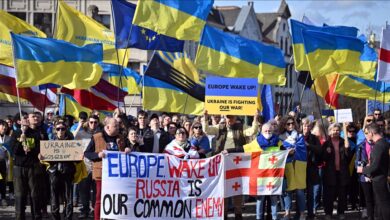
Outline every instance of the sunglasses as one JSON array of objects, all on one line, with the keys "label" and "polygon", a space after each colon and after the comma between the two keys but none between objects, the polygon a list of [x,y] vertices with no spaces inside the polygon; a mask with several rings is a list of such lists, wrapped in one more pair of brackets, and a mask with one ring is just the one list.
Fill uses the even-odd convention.
[{"label": "sunglasses", "polygon": [[202,129],[202,126],[194,126],[196,127],[192,127],[195,129]]},{"label": "sunglasses", "polygon": [[98,124],[98,122],[96,121],[89,121],[90,124]]},{"label": "sunglasses", "polygon": [[285,124],[288,126],[296,124],[293,122]]},{"label": "sunglasses", "polygon": [[64,127],[60,127],[56,128],[56,131],[65,131],[67,129]]},{"label": "sunglasses", "polygon": [[176,134],[182,134],[183,135],[187,133],[183,131],[179,131],[181,132],[176,132]]}]

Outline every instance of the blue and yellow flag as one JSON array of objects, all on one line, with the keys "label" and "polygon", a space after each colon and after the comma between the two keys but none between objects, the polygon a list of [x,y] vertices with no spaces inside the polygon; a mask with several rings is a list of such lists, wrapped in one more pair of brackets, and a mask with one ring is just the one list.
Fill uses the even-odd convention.
[{"label": "blue and yellow flag", "polygon": [[58,11],[56,21],[57,21],[56,28],[54,35],[54,38],[66,41],[77,45],[82,46],[93,43],[103,43],[103,62],[113,64],[122,65],[123,60],[125,59],[124,66],[127,66],[127,54],[125,49],[118,50],[118,55],[115,46],[115,36],[113,32],[98,22],[91,18],[83,14],[60,0],[58,4]]},{"label": "blue and yellow flag", "polygon": [[34,36],[45,38],[47,36],[38,29],[22,20],[0,9],[0,63],[9,66],[14,66],[12,52],[12,42],[10,32],[23,35]]},{"label": "blue and yellow flag", "polygon": [[210,72],[214,74],[226,77],[251,78],[258,78],[259,83],[265,84],[284,85],[285,83],[285,64],[283,55],[280,49],[235,35],[227,33],[212,27],[206,25],[199,45],[195,61],[195,65],[200,69]]},{"label": "blue and yellow flag", "polygon": [[[174,52],[183,52],[184,42],[168,36],[158,34],[155,32],[148,29],[137,26],[132,24],[132,22],[136,8],[136,5],[131,3],[124,0],[112,0],[112,10],[114,21],[114,26],[116,41],[116,48],[136,48],[146,50],[156,50]],[[131,30],[131,37],[130,35]]]},{"label": "blue and yellow flag", "polygon": [[269,120],[274,118],[275,114],[274,104],[273,99],[272,89],[271,85],[263,85],[263,87],[261,91],[261,99],[259,103],[261,104],[261,107],[262,115],[264,118],[265,122],[269,121]]},{"label": "blue and yellow flag", "polygon": [[199,41],[202,30],[205,26],[207,17],[215,0],[193,0],[189,1],[177,0],[149,0],[147,1],[138,1],[137,7],[133,21],[133,24],[152,30],[160,34],[162,34],[181,40],[188,40]]},{"label": "blue and yellow flag", "polygon": [[197,71],[192,62],[186,54],[182,53],[156,52],[154,55],[147,68],[144,75],[143,100],[143,106],[145,109],[157,111],[175,112],[185,114],[198,115],[203,114],[205,93],[204,78]]},{"label": "blue and yellow flag", "polygon": [[111,64],[105,64],[100,64],[103,68],[103,73],[102,78],[104,79],[113,85],[120,88],[125,91],[129,94],[140,94],[141,90],[140,86],[141,78],[140,74],[137,72],[131,69],[126,67],[122,67],[122,70],[119,65]]},{"label": "blue and yellow flag", "polygon": [[[59,114],[63,116],[64,115],[70,115],[74,117],[74,118],[78,118],[80,112],[92,113],[91,112],[96,109],[91,109],[83,106],[78,103],[72,96],[66,94],[62,94],[60,95],[59,108]],[[99,111],[99,118],[101,122],[104,118],[112,114],[112,111]]]},{"label": "blue and yellow flag", "polygon": [[61,85],[70,89],[78,88],[82,89],[91,87],[97,83],[101,77],[102,69],[99,64],[103,57],[101,44],[93,44],[80,47],[67,42],[54,39],[29,37],[11,33],[14,52],[16,75],[16,87],[25,87],[36,86],[49,83]]},{"label": "blue and yellow flag", "polygon": [[343,95],[351,97],[360,98],[358,99],[380,100],[385,99],[385,103],[390,101],[390,83],[371,81],[373,80],[367,80],[353,76],[343,75],[339,75],[336,87],[336,92]]},{"label": "blue and yellow flag", "polygon": [[309,67],[306,58],[306,54],[304,48],[304,43],[302,33],[303,30],[308,30],[319,31],[333,34],[353,37],[357,36],[358,29],[354,27],[340,26],[326,26],[320,27],[300,22],[290,18],[292,36],[293,52],[295,69],[299,71],[309,71]]},{"label": "blue and yellow flag", "polygon": [[363,53],[364,45],[363,41],[357,38],[331,34],[323,32],[302,30],[306,56],[312,78],[312,79],[332,73],[347,74],[360,73],[360,57]]},{"label": "blue and yellow flag", "polygon": [[360,69],[359,73],[354,73],[353,75],[357,77],[369,80],[373,80],[375,79],[376,71],[378,63],[378,55],[374,48],[370,47],[366,38],[364,35],[359,36],[359,37],[364,43],[364,49],[362,54],[360,57]]}]

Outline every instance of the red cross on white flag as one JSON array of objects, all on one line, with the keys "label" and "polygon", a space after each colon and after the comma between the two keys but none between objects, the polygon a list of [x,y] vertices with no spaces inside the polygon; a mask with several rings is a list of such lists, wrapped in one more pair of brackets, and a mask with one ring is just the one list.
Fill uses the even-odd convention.
[{"label": "red cross on white flag", "polygon": [[380,47],[378,65],[378,81],[390,82],[390,28],[387,28],[382,30],[382,37]]},{"label": "red cross on white flag", "polygon": [[230,154],[225,157],[225,197],[228,197],[238,195],[277,195],[282,193],[282,187],[285,165],[288,151],[278,151],[274,152],[263,152]]}]

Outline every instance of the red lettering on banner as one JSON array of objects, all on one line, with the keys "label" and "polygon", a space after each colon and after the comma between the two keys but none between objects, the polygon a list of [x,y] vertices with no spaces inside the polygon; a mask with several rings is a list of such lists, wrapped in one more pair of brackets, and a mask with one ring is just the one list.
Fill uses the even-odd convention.
[{"label": "red lettering on banner", "polygon": [[168,166],[170,177],[176,177],[180,178],[183,176],[183,172],[184,173],[188,174],[184,177],[191,178],[204,178],[204,175],[201,174],[202,170],[206,168],[202,167],[205,162],[205,160],[204,159],[194,160],[181,160],[179,161],[179,165],[177,167],[172,164],[168,156]]},{"label": "red lettering on banner", "polygon": [[275,155],[271,155],[273,156],[267,160],[271,162],[271,164],[275,164],[275,162],[279,160],[278,159]]},{"label": "red lettering on banner", "polygon": [[136,198],[146,198],[146,199],[162,197],[180,197],[180,194],[179,181],[175,180],[159,180],[137,179],[136,182]]},{"label": "red lettering on banner", "polygon": [[229,170],[226,171],[226,180],[229,179],[241,177],[249,177],[249,191],[250,195],[256,195],[257,193],[257,178],[264,177],[283,177],[284,173],[284,168],[263,169],[259,169],[259,161],[261,153],[262,152],[255,152],[251,154],[251,163],[250,168],[241,168]]},{"label": "red lettering on banner", "polygon": [[215,212],[217,212],[217,217],[222,217],[223,212],[224,198],[217,198],[211,197],[213,198],[200,199],[196,199],[195,216],[197,218],[210,218],[215,217]]},{"label": "red lettering on banner", "polygon": [[208,176],[211,177],[218,176],[219,169],[219,165],[221,162],[221,156],[220,154],[210,159],[210,161],[208,171]]}]

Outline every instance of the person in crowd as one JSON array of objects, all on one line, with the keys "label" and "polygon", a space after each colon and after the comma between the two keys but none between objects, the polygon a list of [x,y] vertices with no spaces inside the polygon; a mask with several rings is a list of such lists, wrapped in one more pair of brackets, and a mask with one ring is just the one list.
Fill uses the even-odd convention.
[{"label": "person in crowd", "polygon": [[279,137],[283,142],[283,148],[290,150],[286,163],[284,185],[284,191],[283,198],[285,206],[285,210],[284,219],[289,219],[290,218],[292,203],[292,193],[296,191],[296,195],[298,207],[297,215],[299,215],[299,219],[305,219],[304,213],[305,209],[305,198],[304,191],[306,187],[306,183],[307,153],[304,138],[304,136],[298,132],[296,128],[297,124],[294,117],[288,116],[283,119],[281,125],[281,129]]},{"label": "person in crowd", "polygon": [[367,166],[358,168],[358,173],[362,173],[371,179],[372,183],[375,201],[377,208],[378,214],[377,212],[378,219],[386,220],[390,218],[390,194],[388,186],[387,178],[389,174],[389,143],[384,139],[379,126],[375,124],[372,124],[366,127],[367,139],[375,144],[370,154],[370,162]]},{"label": "person in crowd", "polygon": [[168,131],[168,125],[171,121],[171,117],[167,114],[163,114],[161,122],[162,123],[161,126],[167,133]]},{"label": "person in crowd", "polygon": [[167,125],[168,131],[163,133],[162,134],[160,138],[159,143],[160,148],[159,152],[162,153],[164,152],[165,148],[171,141],[175,139],[177,128],[178,130],[178,127],[176,123],[171,122]]},{"label": "person in crowd", "polygon": [[343,135],[347,134],[346,135],[349,143],[349,150],[351,155],[350,156],[352,159],[349,165],[350,177],[351,175],[350,181],[348,187],[348,200],[351,205],[352,210],[353,210],[357,209],[359,201],[358,195],[359,191],[359,187],[358,176],[356,172],[356,169],[354,169],[355,159],[354,161],[357,146],[356,141],[357,143],[357,130],[356,125],[352,122],[348,123],[344,123],[343,130]]},{"label": "person in crowd", "polygon": [[7,129],[8,129],[8,125],[4,120],[0,120],[0,174],[2,178],[0,180],[0,187],[1,205],[3,206],[7,206],[8,204],[6,196],[7,178],[7,160],[9,160],[8,156],[8,152],[10,151],[9,141],[10,143],[10,136],[6,135]]},{"label": "person in crowd", "polygon": [[82,111],[81,111],[78,116],[79,120],[79,121],[75,123],[71,122],[67,123],[67,126],[71,127],[70,128],[70,130],[73,134],[80,125],[80,129],[81,129],[83,124],[87,121],[88,115],[86,112]]},{"label": "person in crowd", "polygon": [[[261,129],[261,133],[258,134],[256,138],[251,143],[244,145],[244,151],[249,153],[254,152],[259,152],[266,151],[264,152],[275,151],[279,151],[281,143],[278,136],[273,133],[273,128],[272,124],[268,122],[263,125]],[[266,196],[258,196],[256,203],[256,219],[259,220],[264,219],[264,203]],[[272,220],[277,220],[277,207],[278,195],[273,195],[275,196],[270,196],[271,204],[271,208]]]},{"label": "person in crowd", "polygon": [[[81,180],[78,185],[81,205],[79,219],[83,219],[88,218],[90,211],[91,211],[90,206],[90,200],[94,205],[94,198],[91,198],[91,190],[95,192],[94,182],[92,178],[92,161],[85,157],[84,158],[84,162],[86,166],[88,175],[87,177]],[[99,122],[99,118],[95,115],[91,115],[88,119],[87,123],[85,123],[83,129],[79,129],[79,130],[75,135],[75,140],[88,140],[88,143],[94,134],[100,131]]]},{"label": "person in crowd", "polygon": [[382,118],[382,113],[380,109],[379,110],[378,108],[374,110],[373,114],[374,120],[378,120],[381,116]]},{"label": "person in crowd", "polygon": [[385,120],[383,116],[379,116],[379,117],[374,119],[375,124],[377,125],[382,133],[383,137],[385,133]]},{"label": "person in crowd", "polygon": [[13,172],[14,178],[15,202],[15,219],[20,220],[26,219],[25,211],[27,202],[28,193],[31,199],[31,211],[32,219],[42,219],[40,183],[43,176],[43,172],[38,157],[40,151],[39,144],[41,137],[39,132],[29,127],[30,126],[28,118],[22,118],[20,121],[20,129],[16,130],[11,137],[10,146],[12,146],[14,155],[14,168]]},{"label": "person in crowd", "polygon": [[200,158],[199,151],[198,153],[199,148],[193,145],[192,145],[190,141],[188,141],[188,135],[187,131],[183,128],[180,128],[176,130],[175,139],[173,140],[165,147],[164,152],[165,153],[176,156],[177,157],[185,159],[196,159]]},{"label": "person in crowd", "polygon": [[12,115],[8,115],[5,119],[5,123],[6,122],[8,126],[7,125],[6,135],[8,136],[12,136],[13,128],[14,120],[13,122],[13,117]]},{"label": "person in crowd", "polygon": [[324,120],[318,119],[320,120],[316,120],[311,133],[315,135],[319,140],[321,145],[327,140],[327,130],[329,126],[328,122],[325,120]]},{"label": "person in crowd", "polygon": [[[371,180],[367,177],[363,175],[357,170],[358,175],[359,173],[359,179],[358,179],[363,193],[362,197],[364,197],[365,205],[365,210],[363,210],[366,214],[367,218],[370,220],[374,220],[374,211],[375,203],[373,189]],[[371,152],[373,148],[374,144],[372,141],[367,138],[369,134],[369,133],[366,127],[364,131],[366,137],[364,141],[358,146],[356,154],[355,163],[355,167],[361,171],[362,167],[364,167],[369,164],[370,164],[370,160]]]},{"label": "person in crowd", "polygon": [[321,187],[321,180],[322,182],[321,173],[321,167],[322,163],[321,152],[322,154],[321,144],[319,140],[315,135],[311,133],[312,124],[308,118],[303,118],[301,122],[302,129],[302,133],[304,137],[305,142],[307,151],[307,175],[306,173],[307,179],[306,178],[307,186],[307,200],[308,218],[312,220],[315,216],[320,203]]},{"label": "person in crowd", "polygon": [[173,114],[171,118],[172,120],[172,122],[176,123],[178,125],[182,124],[181,123],[180,118],[178,114]]},{"label": "person in crowd", "polygon": [[211,126],[215,126],[218,127],[221,120],[221,115],[212,115],[211,118]]},{"label": "person in crowd", "polygon": [[137,129],[134,127],[130,127],[128,130],[128,135],[126,141],[126,147],[130,149],[132,153],[133,152],[142,152],[142,149],[145,147],[141,144],[140,143],[140,138],[137,133]]},{"label": "person in crowd", "polygon": [[[48,162],[48,166],[47,171],[49,176],[50,182],[50,195],[51,211],[52,219],[59,220],[61,219],[60,210],[60,201],[63,196],[64,203],[64,219],[71,220],[73,215],[73,180],[76,170],[74,162],[70,161],[63,162]],[[58,122],[54,124],[55,133],[54,140],[72,140],[74,136],[67,136],[67,128],[65,122]],[[45,159],[40,153],[39,155],[40,161]]]},{"label": "person in crowd", "polygon": [[96,185],[96,195],[94,213],[94,220],[100,220],[101,191],[102,164],[102,160],[105,156],[104,150],[115,151],[121,151],[130,152],[131,150],[125,146],[125,138],[119,134],[119,127],[118,123],[115,119],[111,117],[106,117],[105,123],[104,130],[100,132],[95,133],[92,137],[90,142],[85,152],[84,151],[84,156],[93,162],[92,176],[95,181]]},{"label": "person in crowd", "polygon": [[191,128],[192,126],[192,122],[190,120],[186,120],[185,122],[184,120],[181,127],[185,128],[187,132],[188,132],[190,136],[192,135],[191,132],[192,132]]},{"label": "person in crowd", "polygon": [[191,135],[189,140],[193,146],[197,147],[199,150],[198,152],[200,156],[200,158],[205,158],[207,153],[211,152],[210,144],[209,139],[202,129],[202,124],[199,122],[195,122],[192,126],[191,131]]},{"label": "person in crowd", "polygon": [[[202,123],[203,130],[209,135],[215,135],[216,144],[215,145],[216,147],[215,154],[221,153],[226,153],[243,152],[243,147],[246,143],[245,137],[252,136],[258,132],[258,121],[254,119],[251,127],[246,126],[241,123],[237,123],[236,116],[232,115],[226,116],[224,123],[216,127],[208,126],[208,115],[206,110],[204,114],[204,119]],[[242,220],[242,195],[232,197],[232,199],[234,204],[235,220]],[[228,205],[225,205],[225,217],[228,209]],[[257,111],[254,116],[256,118],[259,116]],[[228,200],[225,198],[225,204],[228,204]]]},{"label": "person in crowd", "polygon": [[323,152],[322,155],[325,165],[323,169],[324,192],[324,204],[326,219],[331,219],[333,211],[333,204],[337,197],[338,203],[337,214],[339,215],[339,219],[345,219],[344,212],[346,209],[347,191],[347,187],[350,180],[349,165],[352,158],[347,139],[343,139],[340,137],[341,125],[334,123],[329,126],[328,131],[330,138],[323,144],[322,148]]},{"label": "person in crowd", "polygon": [[373,123],[374,123],[374,116],[372,115],[367,115],[364,119],[363,123],[363,127],[358,131],[356,137],[357,135],[357,139],[356,144],[359,145],[366,139],[364,132],[365,127]]},{"label": "person in crowd", "polygon": [[140,110],[137,115],[138,124],[138,128],[137,133],[140,139],[139,140],[140,144],[144,146],[144,148],[140,150],[142,150],[142,152],[151,153],[153,152],[154,134],[154,133],[150,128],[148,125],[148,115],[146,111]]}]

